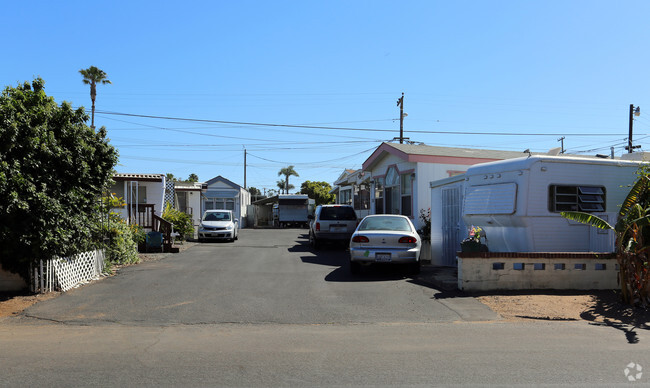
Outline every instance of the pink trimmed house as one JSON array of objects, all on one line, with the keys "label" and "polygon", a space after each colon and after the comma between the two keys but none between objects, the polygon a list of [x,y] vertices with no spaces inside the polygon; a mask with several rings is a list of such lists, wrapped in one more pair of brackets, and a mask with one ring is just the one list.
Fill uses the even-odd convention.
[{"label": "pink trimmed house", "polygon": [[420,210],[431,208],[431,195],[430,182],[458,175],[467,171],[468,167],[476,164],[513,158],[522,156],[522,152],[453,148],[422,145],[387,143],[382,143],[363,164],[363,171],[369,175],[370,183],[370,214],[402,214],[410,217],[418,229],[422,226],[419,218]]}]

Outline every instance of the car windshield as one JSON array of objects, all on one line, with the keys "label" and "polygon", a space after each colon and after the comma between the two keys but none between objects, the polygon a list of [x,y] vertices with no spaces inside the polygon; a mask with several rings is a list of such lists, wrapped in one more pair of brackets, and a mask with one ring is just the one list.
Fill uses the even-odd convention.
[{"label": "car windshield", "polygon": [[230,221],[231,219],[231,214],[227,212],[209,212],[211,213],[206,213],[203,220],[206,221]]},{"label": "car windshield", "polygon": [[407,219],[401,217],[385,216],[380,216],[378,217],[369,217],[363,220],[363,221],[359,226],[359,231],[383,230],[394,231],[404,231],[411,232],[411,228],[409,223]]},{"label": "car windshield", "polygon": [[345,206],[341,207],[335,207],[322,207],[320,215],[320,220],[325,221],[332,220],[355,221],[357,218],[355,211],[350,207]]}]

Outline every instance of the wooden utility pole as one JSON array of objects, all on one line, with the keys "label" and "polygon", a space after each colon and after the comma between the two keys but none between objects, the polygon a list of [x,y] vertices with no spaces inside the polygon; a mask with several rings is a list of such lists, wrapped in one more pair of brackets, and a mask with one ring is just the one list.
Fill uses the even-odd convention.
[{"label": "wooden utility pole", "polygon": [[404,93],[402,93],[402,97],[397,100],[397,106],[400,107],[400,134],[399,141],[400,139],[400,144],[403,144],[404,137],[403,136],[403,123],[404,115],[403,111],[404,103]]},{"label": "wooden utility pole", "polygon": [[247,165],[246,159],[247,157],[247,152],[245,148],[244,149],[244,189],[247,189],[246,175]]},{"label": "wooden utility pole", "polygon": [[639,116],[640,114],[640,107],[636,106],[636,110],[633,104],[630,104],[629,113],[629,126],[628,145],[626,148],[628,151],[628,153],[632,153],[634,148],[640,148],[640,144],[639,146],[633,146],[633,117],[634,115]]}]

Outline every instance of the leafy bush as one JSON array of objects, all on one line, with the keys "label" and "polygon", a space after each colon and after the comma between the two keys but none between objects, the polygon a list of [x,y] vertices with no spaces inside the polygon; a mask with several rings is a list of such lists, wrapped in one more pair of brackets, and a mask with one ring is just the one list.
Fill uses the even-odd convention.
[{"label": "leafy bush", "polygon": [[422,227],[417,231],[421,237],[423,241],[430,241],[431,237],[431,214],[430,208],[426,210],[420,209],[419,217],[422,222]]},{"label": "leafy bush", "polygon": [[126,221],[118,217],[115,219],[111,214],[106,229],[106,234],[108,238],[108,242],[105,247],[106,251],[106,256],[110,263],[119,264],[131,264],[139,262],[139,258],[135,233],[138,230],[127,224]]},{"label": "leafy bush", "polygon": [[139,243],[144,241],[145,235],[142,227],[136,224],[128,224],[122,219],[118,213],[111,211],[111,208],[120,207],[124,206],[124,200],[112,194],[102,198],[102,209],[107,216],[99,224],[100,233],[104,238],[104,247],[106,251],[107,265],[109,269],[111,264],[131,264],[139,262],[138,250],[137,248]]},{"label": "leafy bush", "polygon": [[96,247],[97,230],[94,226],[101,217],[98,202],[117,161],[117,152],[108,142],[106,130],[102,128],[96,132],[85,124],[88,118],[82,107],[75,110],[67,101],[58,106],[55,99],[46,95],[43,80],[37,77],[32,83],[25,83],[14,88],[7,87],[0,96],[0,263],[4,269],[18,273],[27,279],[29,264],[41,259],[47,259],[57,256],[65,257]]},{"label": "leafy bush", "polygon": [[194,229],[191,216],[174,208],[168,203],[163,213],[162,218],[172,223],[175,232],[179,233],[182,240],[188,236],[194,236]]}]

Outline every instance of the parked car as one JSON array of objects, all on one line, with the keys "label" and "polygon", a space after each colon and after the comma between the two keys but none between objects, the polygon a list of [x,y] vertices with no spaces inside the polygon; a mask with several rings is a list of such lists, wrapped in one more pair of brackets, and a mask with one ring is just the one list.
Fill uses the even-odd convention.
[{"label": "parked car", "polygon": [[346,205],[318,205],[313,216],[310,215],[309,238],[310,245],[315,249],[319,249],[323,242],[335,242],[348,243],[358,223],[357,215],[352,206]]},{"label": "parked car", "polygon": [[420,273],[420,255],[421,243],[420,238],[414,226],[408,217],[400,215],[367,215],[359,224],[350,240],[350,269],[353,274],[359,273],[362,265],[367,265],[374,263],[404,264],[410,267],[411,272]]},{"label": "parked car", "polygon": [[200,242],[211,240],[228,240],[233,241],[238,239],[238,233],[239,229],[238,220],[235,219],[231,210],[208,210],[204,212],[199,228],[198,237]]}]

